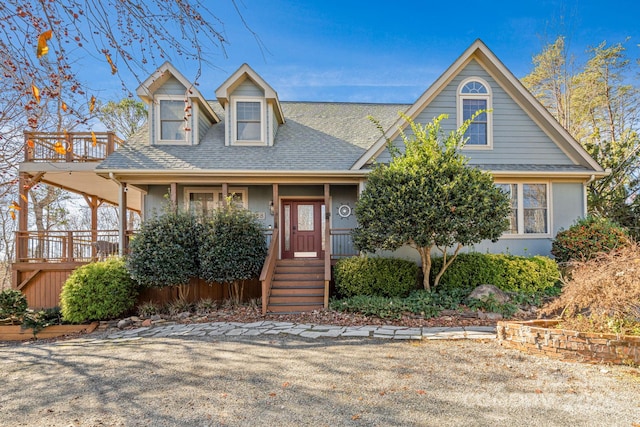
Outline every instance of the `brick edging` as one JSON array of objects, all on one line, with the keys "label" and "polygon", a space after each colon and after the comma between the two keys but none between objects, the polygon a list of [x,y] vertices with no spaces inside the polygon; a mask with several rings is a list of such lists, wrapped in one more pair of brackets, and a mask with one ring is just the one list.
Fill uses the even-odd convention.
[{"label": "brick edging", "polygon": [[589,333],[553,328],[558,324],[559,320],[533,320],[531,321],[498,321],[497,326],[497,341],[503,346],[520,350],[532,354],[538,354],[562,360],[595,363],[624,364],[640,365],[640,336],[634,336],[598,333]]}]

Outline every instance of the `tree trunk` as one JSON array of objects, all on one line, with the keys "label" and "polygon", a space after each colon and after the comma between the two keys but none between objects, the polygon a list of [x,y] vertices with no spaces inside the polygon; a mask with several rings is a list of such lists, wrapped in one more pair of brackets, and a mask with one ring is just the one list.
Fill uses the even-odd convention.
[{"label": "tree trunk", "polygon": [[434,280],[434,290],[438,286],[439,282],[447,268],[451,265],[454,260],[463,246],[459,242],[453,254],[448,259],[447,256],[446,248],[442,251],[443,255],[443,263],[440,272],[436,276]]},{"label": "tree trunk", "polygon": [[423,286],[426,291],[431,291],[430,282],[430,273],[432,261],[431,258],[431,252],[433,245],[428,247],[421,247],[417,248],[421,258],[423,277]]}]

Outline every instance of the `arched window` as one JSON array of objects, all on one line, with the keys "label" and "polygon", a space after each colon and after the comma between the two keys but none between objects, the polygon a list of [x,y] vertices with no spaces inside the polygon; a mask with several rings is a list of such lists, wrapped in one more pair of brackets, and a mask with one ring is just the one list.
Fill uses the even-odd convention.
[{"label": "arched window", "polygon": [[457,116],[458,126],[473,117],[479,110],[483,112],[478,114],[468,128],[465,134],[467,138],[465,148],[492,148],[492,115],[489,113],[492,107],[491,98],[491,88],[484,80],[477,77],[471,77],[461,82],[458,88]]}]

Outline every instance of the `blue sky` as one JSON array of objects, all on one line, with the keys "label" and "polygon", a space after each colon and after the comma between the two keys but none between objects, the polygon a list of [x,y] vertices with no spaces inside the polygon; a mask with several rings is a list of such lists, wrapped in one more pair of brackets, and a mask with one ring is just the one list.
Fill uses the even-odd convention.
[{"label": "blue sky", "polygon": [[[243,63],[248,63],[277,91],[281,100],[312,101],[383,102],[412,103],[477,38],[482,39],[516,76],[521,78],[532,69],[532,57],[541,50],[544,43],[553,41],[559,33],[566,35],[571,50],[580,59],[586,48],[604,41],[611,43],[625,42],[631,58],[640,57],[640,4],[637,0],[599,1],[560,1],[550,0],[528,1],[429,1],[400,3],[388,1],[337,1],[237,0],[238,7],[249,26],[259,37],[264,47],[260,46],[242,24],[229,1],[208,2],[208,6],[225,24],[225,32],[229,43],[226,57],[213,47],[208,57],[213,66],[206,68],[200,82],[200,90],[206,98],[214,98],[214,90]],[[172,63],[189,78],[193,65],[175,58]]]}]

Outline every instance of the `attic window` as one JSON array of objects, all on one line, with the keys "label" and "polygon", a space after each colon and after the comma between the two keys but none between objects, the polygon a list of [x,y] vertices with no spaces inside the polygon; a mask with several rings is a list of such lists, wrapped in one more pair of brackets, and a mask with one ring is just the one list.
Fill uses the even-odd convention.
[{"label": "attic window", "polygon": [[264,100],[246,99],[234,100],[233,105],[235,112],[234,135],[234,143],[243,143],[261,145],[265,142],[265,105]]},{"label": "attic window", "polygon": [[476,77],[472,77],[463,81],[459,86],[457,108],[458,126],[460,126],[466,121],[472,118],[480,110],[484,111],[476,116],[469,126],[465,134],[467,139],[464,148],[469,149],[486,149],[492,147],[492,123],[490,111],[492,107],[490,87],[484,80]]}]

